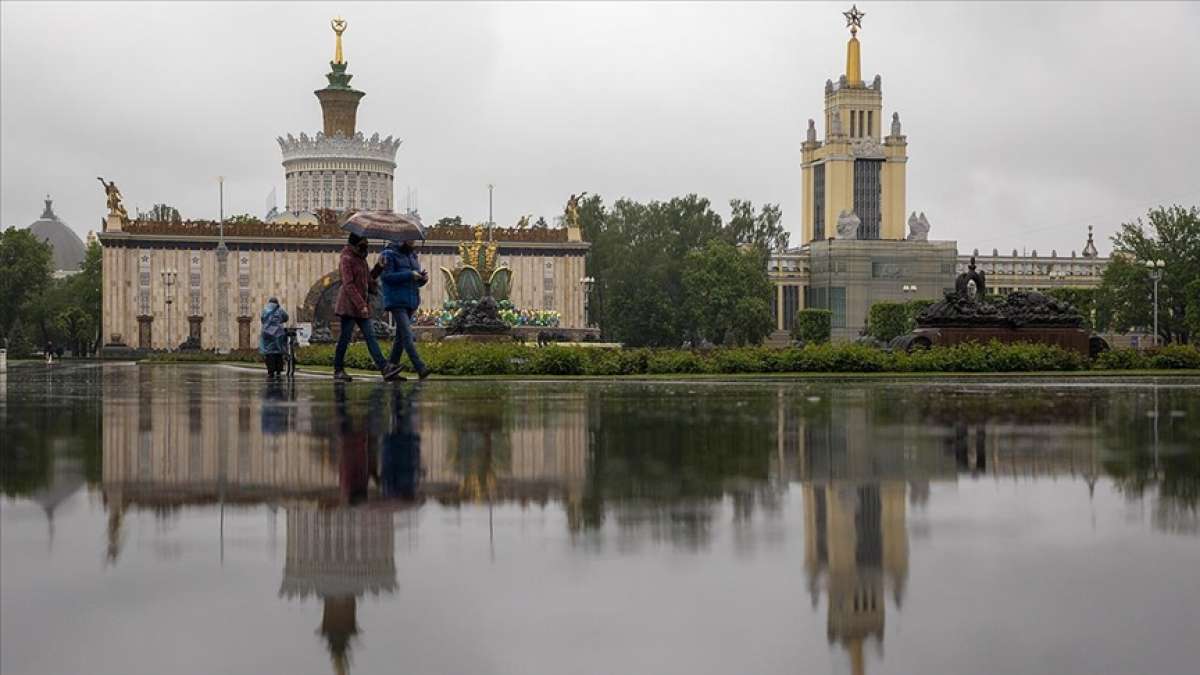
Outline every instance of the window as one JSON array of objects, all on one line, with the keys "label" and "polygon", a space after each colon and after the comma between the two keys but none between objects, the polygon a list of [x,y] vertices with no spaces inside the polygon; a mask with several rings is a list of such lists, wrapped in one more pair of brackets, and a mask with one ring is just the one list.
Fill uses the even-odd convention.
[{"label": "window", "polygon": [[867,131],[867,136],[874,136],[873,111],[867,111],[867,125],[866,123]]},{"label": "window", "polygon": [[813,167],[813,240],[819,240],[825,239],[825,164],[819,164]]},{"label": "window", "polygon": [[881,204],[881,185],[880,176],[883,160],[857,159],[854,162],[854,211],[861,220],[858,232],[858,239],[880,239]]}]

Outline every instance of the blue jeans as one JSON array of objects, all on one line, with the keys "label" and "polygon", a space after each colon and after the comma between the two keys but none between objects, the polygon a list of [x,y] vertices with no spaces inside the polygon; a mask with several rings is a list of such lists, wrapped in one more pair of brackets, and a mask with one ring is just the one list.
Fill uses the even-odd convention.
[{"label": "blue jeans", "polygon": [[415,372],[422,373],[426,368],[416,349],[411,322],[411,315],[414,310],[405,308],[390,309],[394,320],[396,331],[396,337],[393,344],[389,360],[391,364],[398,364],[401,357],[401,348],[408,355],[413,365]]},{"label": "blue jeans", "polygon": [[334,356],[334,372],[343,370],[345,354],[352,339],[354,328],[356,324],[363,335],[369,352],[377,367],[381,370],[387,365],[372,329],[370,319],[347,317],[340,317],[341,323],[340,333]]}]

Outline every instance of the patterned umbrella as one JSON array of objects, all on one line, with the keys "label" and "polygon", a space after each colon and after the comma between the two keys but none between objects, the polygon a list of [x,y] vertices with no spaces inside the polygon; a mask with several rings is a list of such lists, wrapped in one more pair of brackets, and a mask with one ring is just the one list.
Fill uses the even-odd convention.
[{"label": "patterned umbrella", "polygon": [[340,226],[345,230],[369,239],[382,239],[394,241],[405,241],[422,240],[426,239],[425,228],[416,214],[401,214],[388,210],[377,211],[356,211]]}]

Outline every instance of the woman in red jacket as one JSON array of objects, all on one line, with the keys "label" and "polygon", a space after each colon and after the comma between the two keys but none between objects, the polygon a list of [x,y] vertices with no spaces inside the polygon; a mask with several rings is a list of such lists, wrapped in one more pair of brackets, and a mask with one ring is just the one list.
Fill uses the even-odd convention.
[{"label": "woman in red jacket", "polygon": [[344,359],[356,325],[362,333],[372,359],[386,380],[392,380],[400,373],[400,367],[388,363],[383,356],[370,324],[371,313],[368,298],[371,279],[366,259],[368,248],[368,240],[353,233],[349,235],[349,244],[342,249],[339,263],[341,286],[334,311],[340,318],[340,332],[334,359],[334,380],[349,382],[352,378],[344,371]]}]

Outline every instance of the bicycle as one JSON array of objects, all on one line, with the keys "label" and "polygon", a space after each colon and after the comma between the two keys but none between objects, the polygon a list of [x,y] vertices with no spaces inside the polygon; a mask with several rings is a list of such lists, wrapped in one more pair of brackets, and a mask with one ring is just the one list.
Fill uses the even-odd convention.
[{"label": "bicycle", "polygon": [[296,368],[296,350],[298,346],[297,328],[288,326],[285,330],[287,338],[287,342],[283,357],[286,362],[285,371],[288,380],[294,380]]}]

